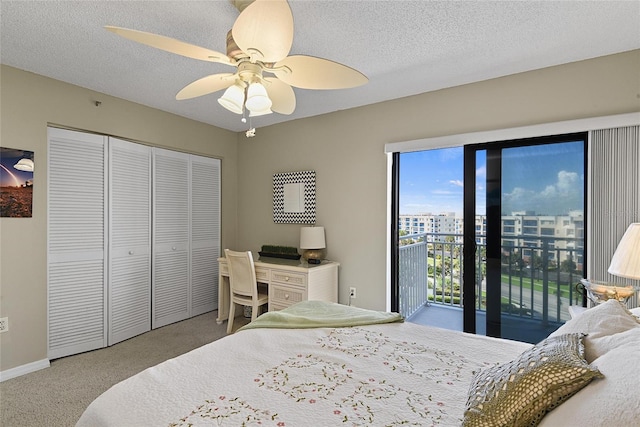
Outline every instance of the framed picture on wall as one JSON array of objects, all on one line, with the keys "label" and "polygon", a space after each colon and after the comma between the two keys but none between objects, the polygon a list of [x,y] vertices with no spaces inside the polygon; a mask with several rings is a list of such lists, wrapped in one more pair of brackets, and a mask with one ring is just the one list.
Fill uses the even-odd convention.
[{"label": "framed picture on wall", "polygon": [[273,217],[275,223],[315,224],[316,210],[316,204],[315,171],[302,171],[298,172],[290,172],[274,174],[273,181]]},{"label": "framed picture on wall", "polygon": [[0,147],[0,217],[8,217],[21,218],[32,217],[34,154],[32,151]]}]

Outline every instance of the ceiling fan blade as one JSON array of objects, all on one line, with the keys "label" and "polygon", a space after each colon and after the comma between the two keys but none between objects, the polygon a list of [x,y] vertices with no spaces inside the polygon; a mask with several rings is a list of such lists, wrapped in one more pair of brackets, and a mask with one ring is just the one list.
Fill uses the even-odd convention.
[{"label": "ceiling fan blade", "polygon": [[195,81],[191,83],[178,92],[175,99],[180,100],[189,99],[209,94],[229,87],[236,81],[237,77],[235,74],[229,73],[222,73],[208,76]]},{"label": "ceiling fan blade", "polygon": [[287,56],[292,46],[294,29],[292,12],[286,0],[256,0],[244,9],[232,27],[232,34],[237,46],[254,60],[268,63],[280,61]]},{"label": "ceiling fan blade", "polygon": [[[354,69],[336,62],[321,58],[303,55],[293,55],[285,58],[274,65],[274,70],[267,70],[273,73],[284,82],[292,86],[307,89],[340,89],[356,87],[367,83],[368,79],[365,75]],[[282,66],[287,68],[277,70]]]},{"label": "ceiling fan blade", "polygon": [[296,106],[296,101],[295,94],[292,88],[287,84],[274,77],[267,77],[263,79],[270,83],[265,86],[267,93],[272,102],[271,110],[278,113],[286,115],[292,114]]},{"label": "ceiling fan blade", "polygon": [[180,55],[191,58],[205,61],[221,63],[229,65],[233,65],[227,55],[222,53],[197,46],[171,38],[151,33],[135,30],[112,26],[104,26],[107,30],[123,37],[149,46]]}]

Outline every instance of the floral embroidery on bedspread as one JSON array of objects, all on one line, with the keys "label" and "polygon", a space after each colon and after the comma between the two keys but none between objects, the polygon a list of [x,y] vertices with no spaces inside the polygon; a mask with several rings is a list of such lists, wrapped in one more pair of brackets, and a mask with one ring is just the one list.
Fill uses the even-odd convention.
[{"label": "floral embroidery on bedspread", "polygon": [[323,425],[352,426],[397,426],[401,425],[422,426],[436,425],[445,426],[459,426],[462,421],[468,384],[473,372],[481,365],[453,351],[445,351],[427,345],[399,340],[374,331],[354,327],[335,329],[315,343],[320,347],[316,353],[305,351],[284,360],[279,364],[256,374],[252,381],[259,391],[283,396],[292,404],[296,405],[295,410],[286,412],[293,407],[265,409],[259,407],[273,400],[262,394],[260,402],[252,402],[253,392],[245,396],[221,397],[207,401],[171,427],[206,425],[229,426],[266,426],[289,427],[301,425],[314,425],[313,418]]},{"label": "floral embroidery on bedspread", "polygon": [[317,399],[326,399],[341,385],[352,379],[351,370],[342,365],[324,360],[316,356],[300,354],[296,357],[285,360],[281,365],[268,370],[260,375],[254,380],[258,386],[283,393],[297,402],[308,401],[315,404]]},{"label": "floral embroidery on bedspread", "polygon": [[169,424],[169,427],[184,427],[200,425],[259,426],[270,426],[285,427],[284,422],[278,420],[278,414],[272,413],[268,410],[261,410],[253,407],[246,402],[237,397],[229,399],[224,396],[220,396],[215,399],[207,400],[204,404],[200,405],[187,416],[174,423]]},{"label": "floral embroidery on bedspread", "polygon": [[[394,370],[431,379],[437,383],[443,382],[462,381],[469,383],[469,376],[464,376],[465,367],[473,361],[452,351],[445,351],[413,342],[395,341],[381,334],[352,328],[351,330],[340,329],[330,335],[319,344],[324,347],[341,351],[356,357],[368,357],[381,353],[384,359],[383,364]],[[355,344],[351,343],[355,334],[359,334],[366,340],[366,344],[361,343]],[[424,363],[426,354],[436,363]]]}]

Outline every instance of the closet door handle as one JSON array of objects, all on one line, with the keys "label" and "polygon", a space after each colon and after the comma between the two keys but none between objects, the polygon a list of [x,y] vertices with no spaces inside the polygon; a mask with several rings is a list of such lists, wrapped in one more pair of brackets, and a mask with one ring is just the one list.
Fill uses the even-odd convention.
[{"label": "closet door handle", "polygon": [[177,248],[174,246],[172,247],[172,251],[176,251]]},{"label": "closet door handle", "polygon": [[131,249],[128,253],[130,254],[128,255],[133,255],[134,253],[133,249],[132,251]]}]

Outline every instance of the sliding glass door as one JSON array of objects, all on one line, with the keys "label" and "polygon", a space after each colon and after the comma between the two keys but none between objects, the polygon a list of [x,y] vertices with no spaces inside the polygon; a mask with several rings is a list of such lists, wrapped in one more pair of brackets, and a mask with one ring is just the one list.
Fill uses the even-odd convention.
[{"label": "sliding glass door", "polygon": [[584,274],[585,242],[584,238],[586,181],[585,172],[586,133],[558,136],[469,146],[465,148],[465,218],[473,218],[473,223],[465,220],[465,236],[473,235],[473,240],[465,252],[464,292],[465,296],[465,331],[536,343],[569,319],[568,307],[573,304],[581,304],[582,296],[575,291],[575,285]]},{"label": "sliding glass door", "polygon": [[582,296],[576,293],[575,286],[584,272],[585,175],[586,133],[472,145],[446,149],[394,154],[392,192],[394,203],[392,222],[392,308],[402,313],[410,321],[486,335],[532,342],[537,342],[569,318],[568,305],[581,303]]}]

